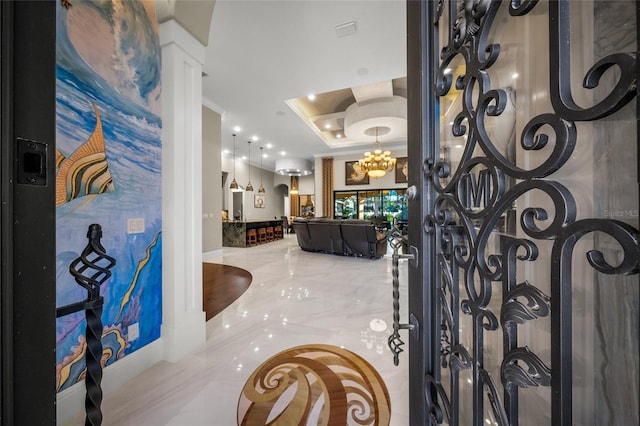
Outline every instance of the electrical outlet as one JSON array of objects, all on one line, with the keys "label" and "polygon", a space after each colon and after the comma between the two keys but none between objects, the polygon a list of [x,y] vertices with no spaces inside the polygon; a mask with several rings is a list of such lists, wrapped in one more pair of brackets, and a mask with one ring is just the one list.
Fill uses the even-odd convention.
[{"label": "electrical outlet", "polygon": [[129,234],[133,234],[144,233],[145,227],[145,222],[144,218],[130,218],[128,219],[127,220],[127,233]]},{"label": "electrical outlet", "polygon": [[128,326],[128,341],[133,341],[139,338],[139,323],[135,323]]}]

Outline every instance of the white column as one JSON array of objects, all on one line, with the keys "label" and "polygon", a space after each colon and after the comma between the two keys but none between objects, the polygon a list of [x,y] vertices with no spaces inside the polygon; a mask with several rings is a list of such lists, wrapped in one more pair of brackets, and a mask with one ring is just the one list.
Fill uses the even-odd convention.
[{"label": "white column", "polygon": [[206,338],[205,317],[202,306],[202,198],[202,69],[204,61],[204,46],[173,19],[160,24],[160,41],[162,49],[162,108],[163,130],[162,134],[163,232],[163,324],[161,329],[165,359],[174,362],[191,352],[204,343]]}]

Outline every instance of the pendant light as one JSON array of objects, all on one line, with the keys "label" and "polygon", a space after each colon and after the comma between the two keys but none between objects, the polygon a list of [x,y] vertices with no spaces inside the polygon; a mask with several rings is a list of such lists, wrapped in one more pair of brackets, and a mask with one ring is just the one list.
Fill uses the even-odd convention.
[{"label": "pendant light", "polygon": [[229,188],[232,190],[237,190],[238,188],[238,184],[235,178],[235,164],[236,162],[235,157],[236,147],[235,142],[236,134],[233,134],[233,179],[231,183]]},{"label": "pendant light", "polygon": [[253,191],[254,189],[250,181],[250,171],[251,165],[250,161],[251,157],[251,141],[248,141],[249,147],[249,153],[248,158],[249,156],[248,163],[248,177],[249,175],[248,183],[245,189],[245,191]]},{"label": "pendant light", "polygon": [[262,180],[263,168],[262,170],[263,162],[263,154],[262,152],[263,148],[261,145],[260,150],[260,160],[261,158],[260,165],[260,186],[258,192],[259,193],[265,193],[266,191],[264,187],[263,188]]}]

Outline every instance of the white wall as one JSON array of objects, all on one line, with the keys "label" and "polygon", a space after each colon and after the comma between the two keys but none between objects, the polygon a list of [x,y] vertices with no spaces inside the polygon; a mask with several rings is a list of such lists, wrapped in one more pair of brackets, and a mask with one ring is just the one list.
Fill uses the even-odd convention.
[{"label": "white wall", "polygon": [[219,154],[221,150],[221,115],[207,107],[202,107],[202,125],[203,129],[202,144],[202,215],[202,253],[208,253],[222,249],[221,215],[222,205],[221,170],[221,159]]},{"label": "white wall", "polygon": [[298,190],[299,195],[311,195],[315,194],[316,190],[315,181],[315,175],[309,175],[307,176],[300,176],[298,179]]}]

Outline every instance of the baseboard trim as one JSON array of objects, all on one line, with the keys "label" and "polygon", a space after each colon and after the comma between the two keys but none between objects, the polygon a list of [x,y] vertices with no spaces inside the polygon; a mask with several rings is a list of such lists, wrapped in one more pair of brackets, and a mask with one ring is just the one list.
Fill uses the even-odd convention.
[{"label": "baseboard trim", "polygon": [[[156,363],[163,359],[163,346],[162,337],[129,355],[108,366],[103,371],[102,388],[104,396],[111,393],[131,379]],[[57,394],[57,405],[56,424],[64,424],[66,421],[84,411],[86,389],[84,380],[62,391]]]}]

